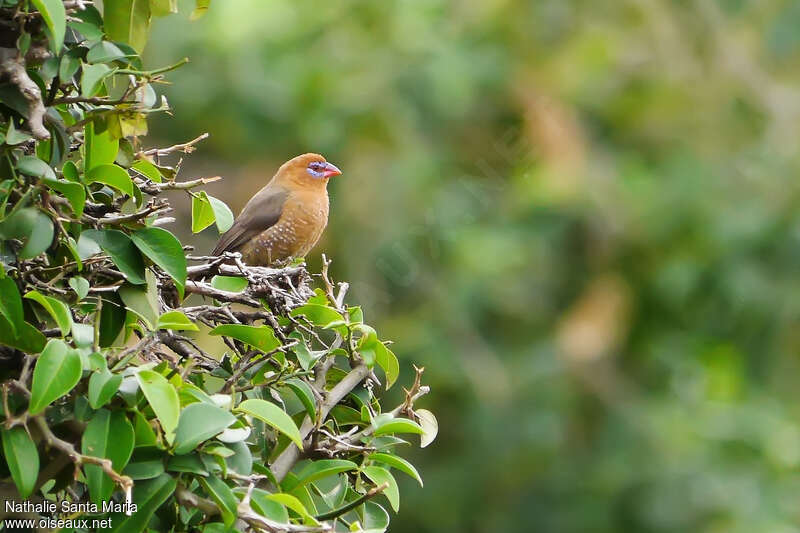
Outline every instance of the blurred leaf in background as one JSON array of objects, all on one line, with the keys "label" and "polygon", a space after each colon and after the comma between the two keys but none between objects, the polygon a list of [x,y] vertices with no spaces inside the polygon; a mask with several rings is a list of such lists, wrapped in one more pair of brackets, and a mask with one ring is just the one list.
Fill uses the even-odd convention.
[{"label": "blurred leaf in background", "polygon": [[[293,3],[242,0],[216,3],[190,29],[187,16],[171,16],[151,29],[162,46],[148,64],[170,64],[186,55],[194,58],[165,90],[176,116],[151,120],[151,132],[170,144],[210,130],[206,153],[186,163],[186,172],[226,175],[225,185],[208,190],[238,211],[287,157],[313,149],[340,163],[344,177],[331,185],[331,225],[318,249],[335,257],[338,278],[360,281],[352,288],[367,315],[389,338],[404,339],[394,349],[399,359],[425,364],[440,425],[438,441],[416,460],[427,490],[407,490],[392,532],[717,532],[796,532],[800,457],[800,362],[800,189],[797,141],[800,113],[800,4],[793,1],[712,0],[695,2],[539,0]],[[401,487],[416,483],[409,476],[397,476]]]}]

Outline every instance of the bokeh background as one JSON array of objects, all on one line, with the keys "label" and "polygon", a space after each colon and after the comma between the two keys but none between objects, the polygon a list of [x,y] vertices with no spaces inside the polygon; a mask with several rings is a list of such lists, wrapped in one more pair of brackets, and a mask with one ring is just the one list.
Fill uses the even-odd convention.
[{"label": "bokeh background", "polygon": [[[151,143],[172,144],[209,132],[211,136],[183,165],[184,177],[225,176],[209,190],[238,211],[286,158],[307,151],[320,151],[346,172],[331,182],[332,218],[324,239],[308,260],[317,267],[321,250],[333,258],[336,278],[351,281],[350,301],[361,303],[383,337],[393,339],[408,384],[411,362],[423,365],[433,392],[419,404],[437,413],[441,432],[432,447],[412,453],[426,483],[423,490],[401,475],[401,513],[392,521],[391,532],[705,532],[782,533],[800,531],[800,150],[800,2],[796,0],[434,0],[303,2],[284,0],[215,0],[204,18],[190,23],[186,12],[156,21],[145,63],[154,68],[189,56],[193,62],[168,76],[173,85],[164,88],[175,114],[151,120]],[[210,249],[216,237],[213,228],[191,239],[201,252]],[[188,230],[183,216],[173,229]]]}]

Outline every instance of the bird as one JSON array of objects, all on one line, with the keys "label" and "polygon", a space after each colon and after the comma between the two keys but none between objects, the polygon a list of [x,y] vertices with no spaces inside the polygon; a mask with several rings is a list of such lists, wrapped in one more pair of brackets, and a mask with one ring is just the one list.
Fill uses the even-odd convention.
[{"label": "bird", "polygon": [[282,165],[268,183],[249,200],[229,230],[222,235],[211,255],[218,256],[225,252],[241,252],[242,262],[250,266],[272,266],[293,258],[304,257],[318,242],[327,224],[329,212],[329,201],[327,186],[329,178],[342,174],[340,169],[317,153],[306,153],[293,158]]}]

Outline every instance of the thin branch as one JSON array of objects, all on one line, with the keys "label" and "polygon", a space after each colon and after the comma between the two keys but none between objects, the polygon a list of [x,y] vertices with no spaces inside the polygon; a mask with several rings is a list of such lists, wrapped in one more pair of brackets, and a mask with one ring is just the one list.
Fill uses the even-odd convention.
[{"label": "thin branch", "polygon": [[100,466],[105,473],[126,492],[130,491],[133,485],[133,481],[130,477],[120,474],[114,471],[111,460],[82,454],[76,451],[72,444],[57,437],[48,426],[43,415],[36,415],[33,419],[48,444],[57,449],[68,456],[76,466],[80,466],[84,464],[92,464]]},{"label": "thin branch", "polygon": [[389,485],[388,481],[371,489],[366,493],[355,500],[337,509],[316,516],[316,520],[329,520],[334,519],[358,507],[367,501],[382,493]]},{"label": "thin branch", "polygon": [[187,142],[174,145],[167,148],[156,148],[142,151],[137,154],[137,157],[146,156],[164,156],[179,151],[186,153],[191,153],[194,149],[194,145],[209,137],[209,133],[204,133],[199,136]]},{"label": "thin branch", "polygon": [[43,140],[49,139],[50,135],[43,122],[46,111],[42,99],[42,94],[37,84],[31,80],[26,71],[24,58],[18,57],[8,59],[0,63],[0,78],[7,78],[12,84],[16,85],[28,105],[28,124],[32,134],[38,139]]},{"label": "thin branch", "polygon": [[[370,374],[370,369],[363,363],[359,363],[338,383],[328,392],[325,401],[319,406],[319,419],[324,420],[332,408],[338,404],[342,399],[359,385]],[[279,482],[283,479],[300,458],[300,450],[294,445],[284,450],[270,467],[272,473]],[[300,429],[301,438],[305,440],[314,428],[315,424],[307,415]]]}]

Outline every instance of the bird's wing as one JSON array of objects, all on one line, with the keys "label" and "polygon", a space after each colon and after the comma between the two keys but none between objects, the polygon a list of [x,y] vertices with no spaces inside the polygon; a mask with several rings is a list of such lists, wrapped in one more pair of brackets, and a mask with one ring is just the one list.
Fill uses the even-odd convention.
[{"label": "bird's wing", "polygon": [[257,193],[247,204],[233,225],[221,238],[213,251],[211,255],[218,255],[226,251],[234,251],[252,238],[275,224],[279,219],[282,213],[284,204],[289,194],[287,190],[280,187],[268,186]]}]

